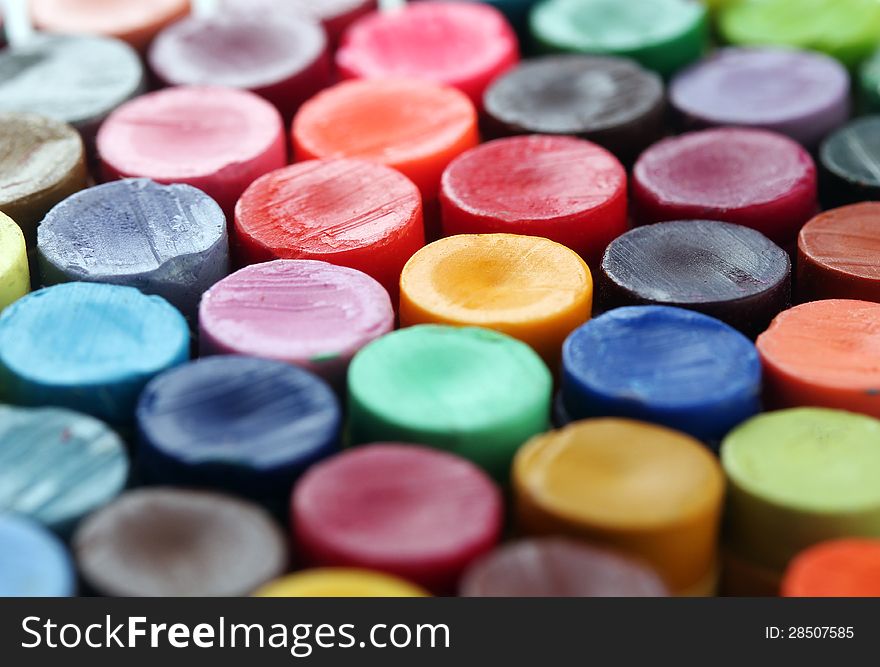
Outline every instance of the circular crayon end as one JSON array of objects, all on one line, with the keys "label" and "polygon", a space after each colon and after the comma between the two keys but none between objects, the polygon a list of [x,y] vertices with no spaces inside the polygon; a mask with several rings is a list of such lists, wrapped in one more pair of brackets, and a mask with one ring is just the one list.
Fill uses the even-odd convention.
[{"label": "circular crayon end", "polygon": [[824,212],[809,222],[800,232],[798,247],[798,297],[800,301],[808,301],[826,299],[853,299],[880,302],[880,275],[873,260],[880,251],[880,203],[865,202]]},{"label": "circular crayon end", "polygon": [[786,252],[759,232],[743,226],[714,221],[675,221],[636,228],[615,240],[606,250],[597,279],[600,310],[633,305],[663,305],[690,309],[718,318],[752,338],[767,329],[773,318],[791,304],[791,260]]},{"label": "circular crayon end", "polygon": [[776,45],[802,48],[826,53],[838,59],[848,67],[854,67],[873,52],[877,45],[877,36],[880,32],[880,7],[872,0],[742,0],[721,8],[718,18],[718,29],[725,42],[741,45]]},{"label": "circular crayon end", "polygon": [[321,158],[359,158],[395,168],[415,183],[427,201],[436,199],[442,172],[453,159],[478,143],[477,112],[472,102],[458,90],[425,81],[402,79],[345,81],[320,93],[302,106],[293,123],[292,133],[296,159],[300,161]]},{"label": "circular crayon end", "polygon": [[24,235],[19,227],[11,218],[0,212],[0,313],[8,306],[28,293],[30,289],[30,277],[27,252]]},{"label": "circular crayon end", "polygon": [[10,514],[2,514],[0,518],[0,598],[72,597],[76,590],[76,575],[72,560],[60,540],[37,524]]},{"label": "circular crayon end", "polygon": [[29,250],[36,245],[37,226],[52,207],[70,195],[86,187],[87,175],[83,143],[78,133],[66,123],[28,113],[0,113],[0,143],[3,147],[3,155],[0,159],[0,210],[15,221],[22,229]]},{"label": "circular crayon end", "polygon": [[111,112],[127,101],[144,92],[146,84],[144,67],[139,56],[130,46],[116,39],[87,35],[41,35],[0,52],[0,71],[5,72],[0,84],[0,110],[33,113],[70,124],[82,134],[89,153],[93,153],[95,136],[100,125]]},{"label": "circular crayon end", "polygon": [[708,10],[702,3],[689,0],[646,0],[622,3],[617,0],[548,0],[537,5],[530,17],[532,36],[543,50],[622,56],[633,59],[665,76],[698,59],[706,49],[709,38]]},{"label": "circular crayon end", "polygon": [[38,256],[42,283],[46,285],[77,281],[110,283],[136,287],[145,293],[162,296],[189,318],[194,318],[202,295],[208,288],[228,274],[229,259],[226,217],[218,204],[201,191],[186,185],[160,185],[146,179],[128,179],[86,189],[66,199],[51,210],[38,227]]},{"label": "circular crayon end", "polygon": [[151,381],[140,396],[136,414],[139,437],[138,456],[143,476],[149,483],[179,486],[209,487],[279,504],[285,501],[296,479],[312,464],[337,450],[342,417],[338,400],[326,383],[306,371],[282,362],[234,356],[220,356],[201,360],[170,370]]},{"label": "circular crayon end", "polygon": [[253,181],[272,170],[283,167],[287,160],[282,117],[270,103],[247,91],[215,87],[178,87],[147,94],[123,105],[108,118],[98,133],[97,144],[105,179],[144,177],[162,183],[185,183],[200,189],[217,201],[226,213],[231,215],[236,201]]},{"label": "circular crayon end", "polygon": [[874,115],[855,119],[829,136],[821,146],[819,157],[822,172],[821,176],[822,196],[823,203],[827,206],[837,206],[880,199],[880,173],[876,167],[880,158],[880,116]]},{"label": "circular crayon end", "polygon": [[190,11],[190,2],[186,0],[30,0],[30,10],[35,26],[44,32],[70,34],[95,34],[118,38],[126,42],[139,51],[145,51],[150,42],[163,27],[184,18]]},{"label": "circular crayon end", "polygon": [[724,476],[714,456],[699,442],[686,435],[661,427],[628,420],[605,419],[580,422],[535,438],[517,453],[513,475],[518,528],[528,535],[564,535],[621,549],[652,564],[674,593],[681,594],[702,586],[706,580],[714,578],[717,567],[717,544],[724,490]]},{"label": "circular crayon end", "polygon": [[495,80],[484,95],[484,108],[492,132],[501,135],[541,134],[577,136],[598,143],[628,163],[663,134],[665,115],[665,98],[663,80],[656,74],[625,58],[593,56],[565,55],[543,57],[526,61]]},{"label": "circular crayon end", "polygon": [[503,525],[503,503],[500,491],[486,474],[468,461],[444,452],[409,445],[379,444],[356,449],[337,456],[313,467],[294,488],[291,509],[291,521],[297,550],[310,565],[355,567],[377,570],[401,577],[437,592],[446,593],[453,591],[463,571],[473,561],[489,552],[500,539]]},{"label": "circular crayon end", "polygon": [[781,313],[757,342],[765,373],[765,392],[768,403],[775,407],[819,406],[862,413],[880,418],[880,368],[870,361],[880,355],[880,303],[840,299],[807,303]]},{"label": "circular crayon end", "polygon": [[309,161],[271,172],[251,185],[238,202],[235,213],[236,243],[241,260],[250,263],[279,259],[302,259],[321,260],[359,270],[373,277],[385,287],[396,305],[401,270],[413,254],[424,245],[425,235],[422,203],[419,191],[409,179],[393,169],[369,162],[337,159]]},{"label": "circular crayon end", "polygon": [[288,554],[283,534],[269,515],[257,506],[219,494],[163,488],[129,491],[114,502],[92,515],[80,527],[73,538],[73,548],[80,573],[91,591],[106,597],[235,597],[247,595],[282,574],[288,566]]},{"label": "circular crayon end", "polygon": [[718,128],[689,133],[661,141],[650,148],[638,159],[633,174],[633,197],[635,221],[639,224],[676,220],[696,219],[725,221],[753,228],[783,246],[794,241],[800,229],[817,211],[817,177],[815,165],[809,153],[792,139],[776,133],[748,128]]},{"label": "circular crayon end", "polygon": [[710,444],[716,443],[733,428],[759,412],[761,392],[761,364],[754,344],[731,327],[711,317],[686,310],[661,306],[640,306],[615,309],[596,318],[574,332],[564,345],[562,392],[565,412],[571,420],[610,416],[642,420],[677,429]]},{"label": "circular crayon end", "polygon": [[253,594],[257,597],[306,598],[398,598],[429,597],[429,593],[423,589],[400,578],[374,571],[350,568],[322,568],[301,571],[269,583]]},{"label": "circular crayon end", "polygon": [[103,284],[68,283],[36,291],[21,299],[5,310],[0,318],[0,390],[7,402],[24,406],[59,406],[92,415],[116,425],[131,422],[138,394],[153,376],[186,360],[189,354],[190,334],[186,319],[164,299],[144,295],[134,288]]},{"label": "circular crayon end", "polygon": [[506,233],[544,237],[566,246],[578,253],[592,266],[596,266],[606,246],[627,229],[627,175],[621,163],[610,153],[597,145],[576,138],[532,135],[492,141],[464,154],[453,162],[444,173],[441,191],[442,222],[444,235]]},{"label": "circular crayon end", "polygon": [[510,462],[517,449],[531,437],[546,430],[549,420],[552,386],[551,374],[538,355],[527,345],[502,334],[484,329],[423,325],[395,332],[376,341],[362,350],[355,358],[349,370],[349,416],[352,440],[357,443],[384,442],[408,442],[425,444],[454,452],[477,463],[499,478],[507,477]]},{"label": "circular crayon end", "polygon": [[688,124],[699,126],[747,126],[779,132],[810,148],[816,147],[822,139],[847,121],[850,113],[850,78],[846,69],[836,60],[820,53],[783,48],[755,47],[723,49],[681,73],[672,82],[670,88],[671,104]]},{"label": "circular crayon end", "polygon": [[793,559],[784,576],[781,593],[783,597],[835,597],[839,598],[870,597],[880,597],[880,539],[843,539],[837,541],[825,542],[808,549]]},{"label": "circular crayon end", "polygon": [[880,470],[880,421],[857,414],[819,408],[805,408],[768,413],[750,420],[731,433],[722,444],[721,459],[728,481],[727,541],[729,546],[741,557],[759,566],[781,573],[792,558],[815,543],[845,537],[876,536],[880,518],[880,489],[876,483]]},{"label": "circular crayon end", "polygon": [[546,538],[519,541],[507,545],[481,559],[466,572],[460,590],[461,597],[490,597],[513,598],[535,597],[546,598],[574,597],[579,598],[606,597],[664,597],[669,595],[666,585],[651,568],[628,556],[586,544],[559,538]]},{"label": "circular crayon end", "polygon": [[458,2],[408,4],[394,12],[373,13],[359,20],[346,31],[336,55],[336,65],[343,78],[376,78],[403,77],[428,80],[454,87],[462,91],[478,106],[482,105],[483,94],[492,81],[518,61],[519,51],[516,35],[501,13],[491,6]]},{"label": "circular crayon end", "polygon": [[393,330],[395,315],[388,293],[378,282],[360,271],[313,260],[276,260],[246,267],[218,283],[205,294],[201,304],[199,320],[201,354],[240,354],[283,361],[303,367],[322,377],[337,389],[344,388],[348,366],[355,354],[368,344]]},{"label": "circular crayon end", "polygon": [[284,117],[290,119],[301,104],[330,83],[331,77],[327,40],[321,26],[311,20],[294,15],[246,14],[222,11],[209,16],[191,16],[164,29],[153,42],[149,52],[150,69],[166,85],[224,86],[249,90],[273,103]]},{"label": "circular crayon end", "polygon": [[80,520],[114,499],[125,487],[129,474],[129,458],[123,440],[105,424],[90,417],[62,409],[50,408],[31,409],[0,406],[0,506],[4,510],[26,516],[57,533],[68,536]]},{"label": "circular crayon end", "polygon": [[401,279],[400,323],[405,327],[421,324],[442,324],[483,327],[500,331],[529,344],[553,368],[558,366],[563,342],[572,331],[590,318],[592,307],[593,286],[589,268],[576,253],[561,245],[543,238],[502,234],[453,236],[436,242],[419,251],[405,267]]}]

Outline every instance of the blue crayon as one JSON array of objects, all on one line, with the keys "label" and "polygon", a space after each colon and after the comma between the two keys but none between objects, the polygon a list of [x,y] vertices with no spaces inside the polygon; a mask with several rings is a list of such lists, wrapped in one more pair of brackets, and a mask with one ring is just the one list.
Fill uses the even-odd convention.
[{"label": "blue crayon", "polygon": [[63,536],[70,535],[80,520],[113,499],[122,492],[128,480],[129,462],[124,443],[118,435],[102,422],[90,417],[59,408],[18,408],[0,405],[0,513],[9,512],[26,516]]},{"label": "blue crayon", "polygon": [[69,597],[75,594],[76,583],[74,567],[70,556],[60,540],[37,524],[11,514],[0,514],[0,597]]},{"label": "blue crayon", "polygon": [[311,464],[338,451],[342,416],[338,399],[328,384],[310,372],[282,362],[235,356],[221,356],[204,359],[170,371],[153,380],[145,390],[137,408],[138,453],[143,479],[148,483],[210,487],[264,501],[276,508],[278,502],[286,503],[295,480]]},{"label": "blue crayon", "polygon": [[132,421],[137,398],[148,381],[161,372],[187,361],[190,348],[190,334],[185,318],[162,298],[143,294],[134,288],[94,283],[68,283],[37,291],[17,301],[0,315],[0,400],[22,406],[49,406],[64,407],[96,417],[113,425],[126,425]]},{"label": "blue crayon", "polygon": [[761,364],[754,344],[735,329],[711,317],[683,309],[661,306],[638,306],[613,310],[589,322],[570,335],[563,348],[562,416],[571,420],[605,416],[625,417],[664,425],[692,435],[713,446],[733,428],[758,413],[761,407]]},{"label": "blue crayon", "polygon": [[202,294],[229,273],[229,255],[226,217],[218,204],[202,191],[187,185],[161,185],[147,179],[130,179],[101,185],[76,193],[55,206],[38,227],[38,259],[41,278],[44,285],[76,281],[113,283],[135,287],[147,294],[162,296],[191,319],[195,317]]}]

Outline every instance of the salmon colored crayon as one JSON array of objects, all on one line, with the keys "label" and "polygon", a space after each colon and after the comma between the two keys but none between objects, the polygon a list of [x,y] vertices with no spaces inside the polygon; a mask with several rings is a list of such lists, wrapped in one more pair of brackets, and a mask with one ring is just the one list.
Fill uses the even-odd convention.
[{"label": "salmon colored crayon", "polygon": [[447,593],[455,589],[462,573],[474,560],[488,553],[500,539],[504,514],[501,492],[489,477],[475,465],[459,456],[419,446],[396,444],[374,444],[345,452],[312,467],[294,488],[291,505],[291,519],[296,551],[307,565],[357,567],[381,571],[407,579],[436,592]]},{"label": "salmon colored crayon", "polygon": [[724,489],[724,476],[715,457],[698,441],[671,429],[618,418],[582,421],[560,430],[535,437],[521,449],[514,463],[513,480],[518,528],[528,535],[563,535],[615,547],[653,565],[675,594],[683,595],[709,595],[716,582],[718,562],[718,538]]},{"label": "salmon colored crayon", "polygon": [[798,246],[798,296],[800,301],[840,298],[880,302],[880,267],[875,259],[880,251],[880,202],[865,202],[824,212],[810,221],[800,232]]},{"label": "salmon colored crayon", "polygon": [[825,300],[803,304],[780,314],[765,333],[758,338],[757,345],[764,367],[766,401],[773,407],[815,406],[833,408],[880,417],[880,303],[851,300]]},{"label": "salmon colored crayon", "polygon": [[396,12],[374,13],[359,20],[346,31],[336,57],[337,68],[344,78],[379,78],[401,76],[424,79],[452,86],[464,92],[478,107],[482,106],[483,94],[493,80],[519,61],[519,49],[515,33],[500,11],[488,5],[457,2],[408,4]]},{"label": "salmon colored crayon", "polygon": [[143,176],[163,184],[184,183],[199,188],[214,199],[229,216],[236,202],[248,186],[259,177],[286,164],[287,160],[282,119],[278,111],[268,102],[250,92],[217,87],[184,87],[161,90],[135,99],[116,110],[103,125],[98,133],[97,144],[105,180]]},{"label": "salmon colored crayon", "polygon": [[0,313],[6,307],[28,293],[30,286],[30,278],[27,253],[23,233],[11,218],[0,212]]},{"label": "salmon colored crayon", "polygon": [[323,91],[302,106],[293,123],[292,135],[296,161],[320,158],[359,158],[379,163],[399,170],[418,186],[427,202],[436,199],[443,171],[453,159],[478,143],[477,112],[472,102],[459,90],[424,81],[404,79],[346,81]]},{"label": "salmon colored crayon", "polygon": [[590,142],[570,137],[532,135],[501,139],[487,143],[457,158],[443,174],[441,190],[442,227],[445,235],[505,232],[544,237],[565,245],[584,257],[591,266],[597,266],[607,245],[627,230],[627,175],[621,163],[608,151]]},{"label": "salmon colored crayon", "polygon": [[800,229],[817,211],[817,171],[810,154],[792,139],[770,131],[745,128],[718,128],[684,134],[661,141],[644,152],[635,165],[632,192],[635,223],[640,225],[673,220],[718,220],[753,228],[784,247],[794,242]]},{"label": "salmon colored crayon", "polygon": [[783,580],[782,593],[783,597],[880,597],[880,539],[844,539],[819,544],[803,552],[792,561]]},{"label": "salmon colored crayon", "polygon": [[251,185],[240,199],[235,210],[235,241],[241,262],[249,264],[276,259],[307,259],[320,260],[362,271],[379,281],[392,296],[392,302],[396,304],[401,269],[413,254],[424,245],[425,238],[422,203],[418,190],[413,183],[397,171],[374,163],[352,160],[323,160],[303,162],[268,174]]},{"label": "salmon colored crayon", "polygon": [[254,593],[254,597],[279,597],[283,598],[304,597],[310,598],[337,597],[390,597],[395,598],[428,597],[429,593],[423,589],[400,578],[374,571],[351,568],[322,568],[318,569],[303,570],[268,583]]},{"label": "salmon colored crayon", "polygon": [[41,31],[69,34],[95,34],[119,38],[140,51],[144,51],[155,36],[162,28],[185,17],[190,11],[190,0],[31,0],[29,4],[34,23]]},{"label": "salmon colored crayon", "polygon": [[553,369],[558,366],[563,342],[570,333],[589,319],[592,307],[593,285],[589,268],[577,254],[561,245],[546,239],[508,234],[455,235],[436,242],[419,251],[407,264],[401,277],[400,321],[402,326],[421,324],[448,324],[458,326],[475,326],[498,330],[531,345]]}]

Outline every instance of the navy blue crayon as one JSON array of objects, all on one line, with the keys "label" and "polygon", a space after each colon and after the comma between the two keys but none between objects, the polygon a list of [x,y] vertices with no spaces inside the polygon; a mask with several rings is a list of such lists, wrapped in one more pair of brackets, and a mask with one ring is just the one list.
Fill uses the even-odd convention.
[{"label": "navy blue crayon", "polygon": [[69,597],[74,595],[76,578],[71,557],[59,539],[37,524],[12,514],[0,515],[0,597]]},{"label": "navy blue crayon", "polygon": [[235,356],[221,356],[201,360],[165,373],[150,383],[142,395],[137,411],[139,438],[138,453],[144,479],[148,483],[210,487],[246,496],[273,505],[286,501],[297,477],[311,464],[338,451],[341,422],[341,410],[337,397],[326,382],[309,372],[282,362]]},{"label": "navy blue crayon", "polygon": [[716,443],[733,428],[760,411],[761,367],[755,345],[738,331],[716,319],[696,312],[665,306],[637,306],[613,310],[585,324],[570,336],[563,348],[563,413],[572,420],[606,416],[625,417],[659,424],[682,431],[708,443]]},{"label": "navy blue crayon", "polygon": [[38,228],[39,269],[44,285],[75,281],[111,283],[135,287],[147,294],[162,296],[189,318],[195,317],[202,294],[229,273],[229,251],[225,216],[219,205],[202,191],[187,185],[161,185],[147,179],[132,179],[108,183],[79,192],[67,198],[50,211]]},{"label": "navy blue crayon", "polygon": [[28,409],[0,405],[0,513],[10,512],[26,516],[63,536],[71,534],[80,520],[119,495],[125,487],[129,472],[129,459],[122,439],[105,424],[93,418],[63,409],[51,408]]}]

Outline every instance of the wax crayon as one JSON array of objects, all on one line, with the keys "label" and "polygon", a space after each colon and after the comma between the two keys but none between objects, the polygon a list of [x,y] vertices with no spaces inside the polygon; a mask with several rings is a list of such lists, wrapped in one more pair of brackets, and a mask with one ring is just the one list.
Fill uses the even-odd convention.
[{"label": "wax crayon", "polygon": [[455,235],[434,243],[417,252],[402,271],[401,283],[400,324],[405,327],[420,324],[447,324],[457,326],[477,326],[502,332],[529,344],[553,368],[558,368],[563,342],[570,333],[589,319],[592,307],[593,287],[589,268],[577,254],[561,245],[546,239],[508,234]]},{"label": "wax crayon", "polygon": [[880,421],[861,415],[819,408],[803,408],[768,413],[748,421],[728,436],[722,445],[721,458],[728,480],[728,502],[726,526],[726,539],[731,549],[749,561],[781,573],[792,558],[806,548],[819,542],[845,537],[880,537],[880,491],[876,483],[880,469]]},{"label": "wax crayon", "polygon": [[779,408],[805,406],[818,406],[850,411],[880,417],[880,369],[875,361],[880,353],[880,304],[856,300],[836,299],[806,303],[780,314],[765,333],[758,338],[757,345],[764,366],[766,398],[770,407]]},{"label": "wax crayon", "polygon": [[455,89],[424,81],[400,79],[346,81],[323,91],[302,106],[293,123],[292,134],[296,161],[320,158],[361,158],[397,169],[417,185],[427,202],[436,199],[443,170],[457,156],[478,143],[477,114],[475,107],[463,93]]},{"label": "wax crayon", "polygon": [[132,490],[89,517],[78,529],[73,540],[73,549],[80,574],[91,592],[110,597],[233,597],[247,595],[287,571],[288,557],[284,537],[272,518],[256,505],[216,493],[165,488]]},{"label": "wax crayon", "polygon": [[863,62],[858,71],[857,76],[859,98],[858,99],[863,110],[871,113],[875,113],[880,110],[880,48],[871,55],[872,56]]},{"label": "wax crayon", "polygon": [[824,212],[809,222],[800,232],[798,247],[798,300],[803,301],[840,298],[880,302],[880,276],[877,271],[875,259],[880,248],[880,203],[865,202]]},{"label": "wax crayon", "polygon": [[4,401],[23,406],[58,406],[89,414],[116,425],[131,422],[138,395],[149,380],[161,371],[184,362],[189,354],[189,330],[183,316],[162,298],[142,294],[134,288],[103,284],[69,283],[37,291],[17,301],[0,315],[0,392]]},{"label": "wax crayon", "polygon": [[434,591],[447,593],[454,590],[463,571],[472,562],[492,549],[501,536],[503,521],[503,502],[499,489],[481,470],[469,462],[451,454],[422,447],[391,444],[375,444],[347,452],[313,467],[295,487],[291,504],[291,522],[297,553],[309,565],[356,567],[377,570],[401,577]]},{"label": "wax crayon", "polygon": [[378,0],[321,0],[317,2],[313,0],[221,0],[220,6],[225,10],[247,15],[276,16],[284,14],[304,15],[321,22],[330,40],[332,46],[336,45],[344,32],[354,21],[378,9]]},{"label": "wax crayon", "polygon": [[637,161],[633,174],[633,191],[634,217],[637,224],[690,219],[719,220],[754,228],[782,246],[794,242],[800,229],[817,211],[817,178],[815,164],[807,151],[788,137],[772,132],[747,128],[718,128],[689,133],[664,140],[648,149]]},{"label": "wax crayon", "polygon": [[373,13],[355,22],[345,33],[336,56],[336,65],[342,78],[378,78],[397,77],[418,78],[452,86],[464,92],[478,107],[482,105],[483,94],[493,80],[519,61],[519,50],[516,35],[501,13],[493,7],[484,4],[453,2],[409,4],[395,12]]},{"label": "wax crayon", "polygon": [[621,163],[608,151],[587,141],[569,137],[531,135],[495,140],[466,153],[452,162],[443,175],[441,191],[441,210],[444,235],[491,233],[499,232],[544,237],[567,246],[579,254],[592,266],[597,265],[607,244],[627,230],[627,175]]},{"label": "wax crayon", "polygon": [[232,213],[235,203],[248,186],[259,177],[287,163],[282,117],[272,105],[250,92],[224,88],[181,86],[147,94],[122,106],[111,115],[100,129],[97,140],[104,178],[108,180],[130,177],[149,178],[161,183],[185,183],[200,189],[217,201],[228,216]]},{"label": "wax crayon", "polygon": [[15,221],[23,231],[28,249],[33,250],[36,245],[37,225],[54,205],[88,185],[82,139],[73,128],[61,122],[31,114],[17,113],[0,113],[0,143],[4,148],[4,154],[0,159],[0,210]]},{"label": "wax crayon", "polygon": [[0,312],[12,303],[27,294],[30,288],[30,279],[27,254],[24,237],[21,230],[12,219],[0,212]]},{"label": "wax crayon", "polygon": [[0,597],[70,597],[76,593],[76,576],[70,557],[62,543],[54,536],[38,525],[15,515],[0,514]]},{"label": "wax crayon", "polygon": [[199,341],[202,354],[242,354],[288,362],[314,372],[343,394],[348,367],[354,355],[369,343],[393,330],[395,321],[394,310],[387,291],[375,280],[359,271],[314,260],[278,260],[246,267],[218,283],[205,294],[199,312]]},{"label": "wax crayon", "polygon": [[880,141],[877,137],[880,132],[880,116],[873,115],[859,118],[840,128],[828,137],[821,147],[819,157],[821,168],[821,197],[826,208],[861,202],[880,198],[880,172],[877,165],[880,160]]},{"label": "wax crayon", "polygon": [[724,490],[724,476],[716,459],[701,443],[683,434],[658,426],[620,419],[587,420],[534,438],[517,453],[513,474],[517,527],[525,535],[563,535],[620,549],[651,564],[676,595],[712,595],[717,585],[718,538]]},{"label": "wax crayon", "polygon": [[637,560],[614,551],[560,538],[545,538],[511,542],[476,562],[464,575],[460,590],[461,597],[540,597],[544,598],[577,597],[664,597],[669,594],[667,587],[660,577],[649,567]]},{"label": "wax crayon", "polygon": [[255,597],[306,597],[311,598],[334,597],[354,598],[361,597],[388,597],[397,598],[428,597],[428,593],[416,585],[390,575],[373,571],[348,568],[321,568],[300,571],[269,583],[254,593]]},{"label": "wax crayon", "polygon": [[759,412],[761,405],[761,364],[754,344],[734,329],[714,318],[687,310],[662,306],[637,306],[616,309],[601,315],[577,330],[568,338],[563,349],[562,395],[566,415],[571,420],[610,416],[642,420],[674,428],[710,444],[716,444],[733,428]]},{"label": "wax crayon", "polygon": [[115,39],[82,35],[41,35],[0,53],[0,70],[4,75],[0,80],[0,110],[33,113],[71,124],[80,132],[90,153],[94,153],[94,141],[99,127],[109,114],[124,103],[145,91],[146,79],[143,65],[137,53],[125,43]]},{"label": "wax crayon", "polygon": [[663,135],[665,115],[665,94],[662,79],[656,74],[625,58],[596,56],[558,55],[527,60],[500,77],[488,89],[484,97],[484,109],[490,131],[498,136],[528,134],[574,135],[601,145],[626,162],[630,162],[647,147]]},{"label": "wax crayon", "polygon": [[53,408],[18,408],[0,405],[0,513],[9,512],[25,516],[64,536],[69,535],[81,519],[112,500],[122,492],[128,480],[129,460],[124,443],[114,431],[96,419],[66,410]]},{"label": "wax crayon", "polygon": [[145,293],[162,296],[188,317],[194,320],[202,293],[229,273],[229,257],[226,219],[220,206],[204,193],[188,185],[160,185],[147,179],[131,179],[100,185],[75,194],[54,207],[38,227],[38,250],[41,281],[45,285],[76,281],[109,283],[136,287]]},{"label": "wax crayon", "polygon": [[326,36],[320,25],[312,20],[291,14],[264,14],[244,15],[232,12],[218,12],[208,16],[192,16],[169,26],[160,33],[150,47],[148,60],[153,73],[166,85],[201,85],[224,86],[249,90],[270,101],[289,120],[301,104],[331,82],[331,68]]},{"label": "wax crayon", "polygon": [[29,4],[31,15],[36,27],[45,32],[71,34],[96,34],[114,37],[123,40],[139,51],[145,51],[150,42],[163,27],[185,17],[190,11],[190,0],[31,0]]},{"label": "wax crayon", "polygon": [[143,480],[153,484],[212,488],[270,502],[285,502],[296,479],[309,465],[337,451],[342,416],[338,400],[327,384],[309,372],[282,362],[235,356],[219,356],[197,361],[171,370],[153,379],[140,396],[136,413],[139,437],[137,452]]},{"label": "wax crayon", "polygon": [[842,539],[815,545],[795,557],[787,569],[782,586],[782,596],[787,597],[880,597],[880,539]]},{"label": "wax crayon", "polygon": [[529,438],[547,429],[549,423],[552,383],[551,374],[538,355],[525,344],[499,333],[483,329],[424,325],[402,330],[379,339],[360,351],[350,366],[348,403],[351,438],[354,443],[393,441],[425,444],[456,453],[475,462],[500,479],[506,479],[510,462],[517,449]]},{"label": "wax crayon", "polygon": [[665,76],[698,59],[707,47],[709,35],[708,12],[701,3],[690,0],[646,0],[622,3],[617,0],[546,0],[536,5],[530,16],[531,33],[539,47],[545,50],[623,56],[633,59]]},{"label": "wax crayon", "polygon": [[791,261],[787,253],[759,232],[746,227],[715,221],[675,221],[636,228],[613,241],[605,253],[597,279],[598,308],[603,311],[626,305],[667,305],[694,310],[718,318],[752,338],[766,330],[773,318],[791,304]]},{"label": "wax crayon", "polygon": [[718,17],[718,29],[721,37],[727,42],[739,45],[777,45],[803,48],[826,53],[838,59],[848,67],[854,67],[874,51],[880,32],[880,6],[872,0],[739,0],[722,8]]},{"label": "wax crayon", "polygon": [[235,207],[235,240],[240,262],[253,263],[277,259],[309,259],[326,261],[365,272],[383,285],[396,304],[401,270],[412,255],[424,245],[425,237],[422,201],[418,190],[411,181],[394,169],[358,160],[320,160],[301,163],[268,174],[249,187]]},{"label": "wax crayon", "polygon": [[760,128],[784,134],[813,149],[829,134],[848,120],[850,111],[850,81],[848,72],[838,61],[826,55],[809,51],[775,47],[724,48],[677,75],[670,84],[670,102],[687,124],[694,127],[721,126],[742,126]]}]

